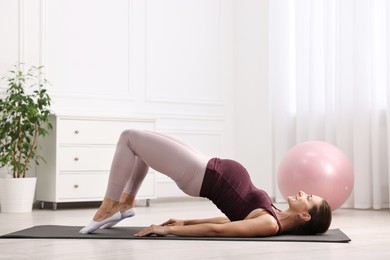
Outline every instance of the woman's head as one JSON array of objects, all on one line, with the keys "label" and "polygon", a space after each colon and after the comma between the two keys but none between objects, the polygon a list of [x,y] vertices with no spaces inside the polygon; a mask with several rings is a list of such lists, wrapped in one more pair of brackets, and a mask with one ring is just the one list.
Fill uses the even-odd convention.
[{"label": "woman's head", "polygon": [[297,195],[288,197],[289,208],[291,211],[296,212],[298,220],[296,226],[289,232],[297,234],[312,234],[323,233],[327,231],[330,225],[332,218],[331,208],[330,207],[326,200],[318,196],[312,195],[308,195],[301,191]]}]

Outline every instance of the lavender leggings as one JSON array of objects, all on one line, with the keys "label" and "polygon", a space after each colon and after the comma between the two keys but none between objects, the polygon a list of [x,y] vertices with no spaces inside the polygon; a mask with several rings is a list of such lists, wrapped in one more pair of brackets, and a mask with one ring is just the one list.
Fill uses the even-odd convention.
[{"label": "lavender leggings", "polygon": [[125,130],[120,136],[112,163],[105,197],[117,201],[119,201],[122,192],[135,196],[137,193],[150,167],[161,173],[165,174],[175,181],[178,186],[182,191],[191,196],[199,196],[207,164],[210,158],[200,153],[190,146],[170,137],[157,133],[149,131],[129,130]]}]

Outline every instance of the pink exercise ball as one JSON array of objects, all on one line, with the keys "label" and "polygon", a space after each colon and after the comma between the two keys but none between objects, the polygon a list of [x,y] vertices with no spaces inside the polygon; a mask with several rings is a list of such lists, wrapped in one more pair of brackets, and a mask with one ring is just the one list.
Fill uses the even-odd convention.
[{"label": "pink exercise ball", "polygon": [[316,195],[326,199],[333,211],[343,205],[350,195],[352,191],[354,179],[353,168],[345,154],[336,147],[328,143],[317,141],[312,141],[299,144],[290,149],[280,163],[278,171],[278,185],[281,192],[285,199],[289,196],[297,194],[300,190],[308,194]]}]

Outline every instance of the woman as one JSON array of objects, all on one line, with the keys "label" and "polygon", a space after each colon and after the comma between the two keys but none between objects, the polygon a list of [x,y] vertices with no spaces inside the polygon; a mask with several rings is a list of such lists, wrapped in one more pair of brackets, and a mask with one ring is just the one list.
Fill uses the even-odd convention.
[{"label": "woman", "polygon": [[89,225],[79,231],[84,234],[92,233],[100,228],[109,228],[124,219],[135,215],[135,198],[140,186],[150,167],[168,176],[174,180],[181,190],[191,196],[207,197],[227,216],[208,219],[190,220],[182,220],[172,219],[160,225],[152,225],[136,234],[136,236],[145,236],[153,234],[162,235],[193,236],[230,236],[241,237],[270,236],[284,233],[307,234],[323,233],[328,229],[331,221],[331,211],[327,202],[318,196],[308,195],[302,192],[288,198],[289,208],[283,212],[274,207],[270,198],[263,190],[258,189],[253,185],[247,172],[242,165],[232,160],[225,160],[217,158],[208,158],[191,147],[173,138],[150,131],[126,130],[121,135],[118,142],[112,164],[105,198]]}]

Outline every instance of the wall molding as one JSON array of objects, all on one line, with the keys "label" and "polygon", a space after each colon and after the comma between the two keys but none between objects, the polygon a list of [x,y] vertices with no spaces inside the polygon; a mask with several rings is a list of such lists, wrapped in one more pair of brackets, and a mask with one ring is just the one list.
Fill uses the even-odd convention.
[{"label": "wall molding", "polygon": [[155,103],[162,103],[177,104],[182,105],[180,104],[195,105],[202,105],[217,106],[219,107],[224,105],[222,100],[220,99],[193,98],[179,97],[169,96],[171,97],[160,97],[154,96],[150,94],[152,92],[148,89],[146,89],[146,102]]},{"label": "wall molding", "polygon": [[[45,49],[47,41],[46,37],[47,27],[46,29],[47,20],[46,1],[47,0],[40,0],[40,16],[39,14],[40,19],[39,24],[40,28],[39,33],[40,31],[39,40],[40,40],[39,44],[40,50],[39,61],[40,65],[47,66]],[[47,77],[47,75],[44,76]]]},{"label": "wall molding", "polygon": [[154,115],[160,119],[165,119],[182,120],[186,120],[203,121],[207,121],[224,122],[226,118],[222,115],[216,115],[218,114],[213,115],[209,114],[193,114],[167,113],[162,114],[154,113],[152,114]]},{"label": "wall molding", "polygon": [[188,135],[207,136],[215,136],[220,138],[221,139],[222,139],[223,131],[221,130],[210,129],[206,129],[198,130],[200,129],[195,130],[191,128],[183,128],[179,129],[170,127],[161,128],[160,126],[157,130],[160,132],[162,132],[169,135],[171,134],[180,135]]},{"label": "wall molding", "polygon": [[152,0],[145,0],[145,24],[146,30],[145,43],[146,47],[145,54],[145,101],[151,103],[156,103],[183,104],[204,105],[215,106],[220,107],[224,105],[222,89],[221,76],[221,55],[220,50],[221,42],[221,31],[222,17],[221,13],[222,3],[223,0],[218,0],[218,6],[217,33],[218,31],[217,40],[218,51],[217,54],[217,73],[216,77],[218,82],[216,87],[217,91],[217,97],[202,97],[202,98],[179,96],[172,95],[172,93],[162,96],[158,96],[154,94],[151,84],[153,73],[150,67],[151,62],[151,53],[152,25],[152,16],[151,12],[152,4]]},{"label": "wall molding", "polygon": [[[127,46],[127,85],[119,95],[112,94],[108,94],[105,92],[98,93],[87,90],[83,91],[75,91],[72,88],[72,93],[59,89],[54,88],[53,95],[54,98],[75,99],[83,99],[87,98],[93,100],[127,101],[131,102],[135,100],[134,93],[134,82],[132,70],[133,66],[133,62],[130,55],[134,52],[134,46],[133,42],[134,34],[134,1],[130,0],[127,0]],[[48,64],[48,55],[47,50],[50,45],[50,41],[48,38],[48,25],[50,22],[48,16],[48,0],[40,0],[40,13],[41,11],[40,20],[40,63],[48,70],[50,70],[50,64]],[[46,77],[50,80],[50,72],[47,73]]]},{"label": "wall molding", "polygon": [[19,0],[18,3],[18,48],[18,62],[23,62],[25,57],[24,56],[25,50],[24,52],[25,40],[24,33],[25,35],[24,16],[24,7],[25,5],[24,0]]}]

